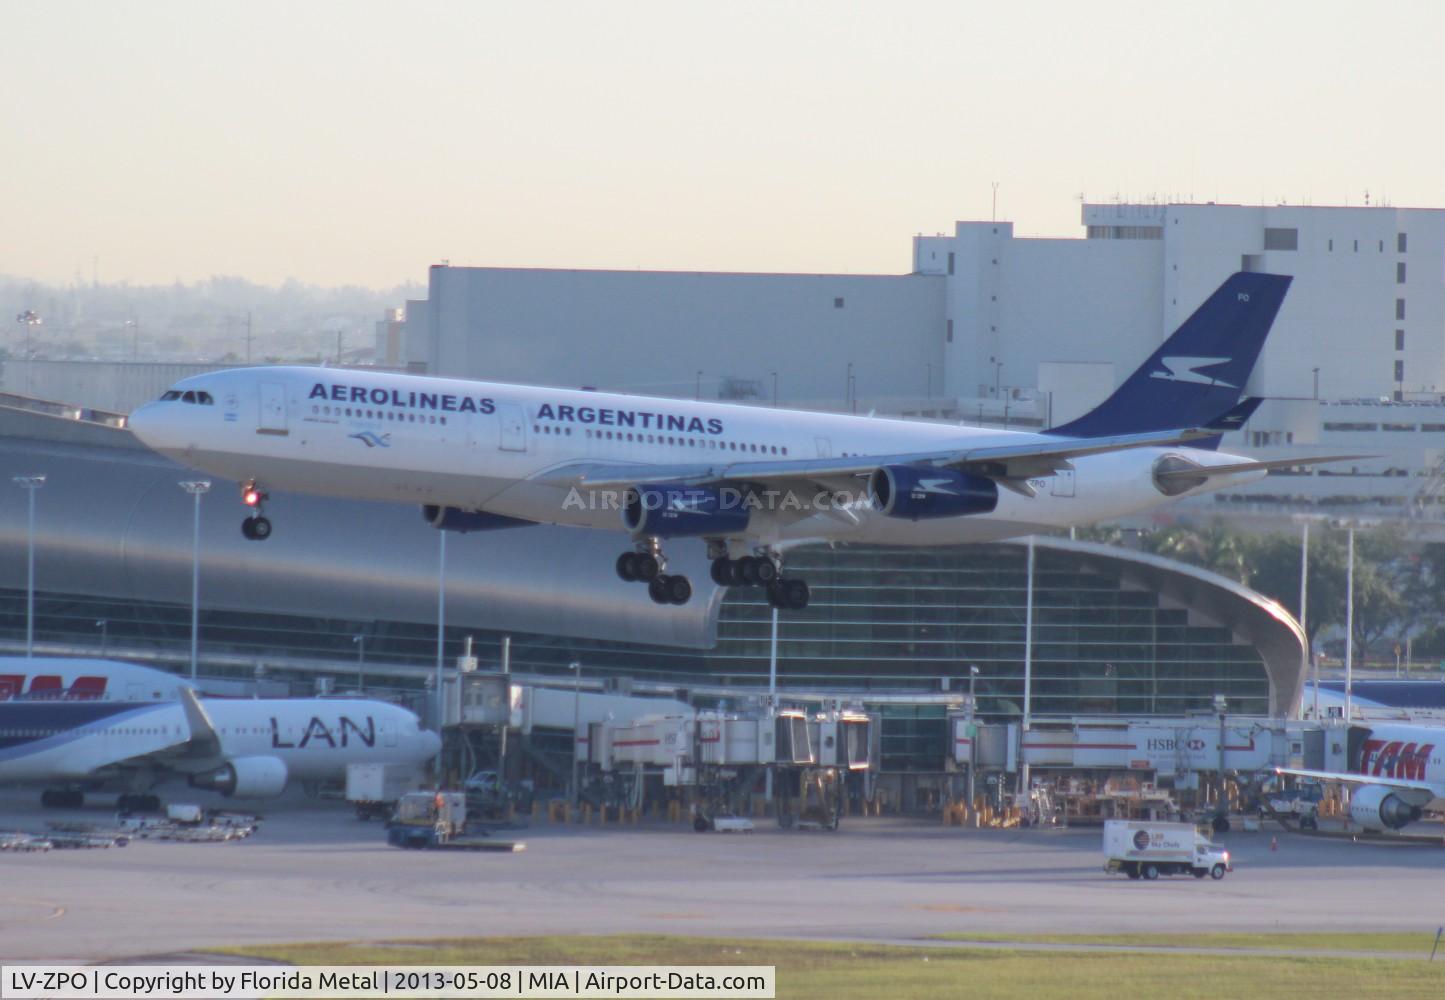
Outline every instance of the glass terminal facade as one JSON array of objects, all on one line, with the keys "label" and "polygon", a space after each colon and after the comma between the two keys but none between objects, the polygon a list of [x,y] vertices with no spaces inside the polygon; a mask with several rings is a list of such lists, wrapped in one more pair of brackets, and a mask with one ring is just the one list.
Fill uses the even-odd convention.
[{"label": "glass terminal facade", "polygon": [[[978,668],[975,687],[981,713],[1000,719],[1021,716],[1025,651],[1026,549],[1019,545],[972,545],[941,549],[819,548],[791,552],[787,571],[808,580],[814,596],[807,610],[779,612],[778,681],[785,686],[842,691],[968,691],[971,665]],[[1233,713],[1268,714],[1270,686],[1260,653],[1224,628],[1092,561],[1040,547],[1036,561],[1032,699],[1034,715],[1176,715],[1210,706],[1216,693],[1226,695]],[[286,677],[291,660],[298,680],[333,662],[338,687],[349,686],[361,662],[372,668],[403,663],[422,669],[435,663],[436,629],[423,625],[207,610],[202,606],[200,644],[204,674],[251,676],[243,662],[264,663],[269,676]],[[561,673],[577,659],[591,676],[625,676],[678,684],[762,685],[767,683],[772,611],[757,589],[733,589],[722,599],[716,648],[689,650],[514,633],[511,662],[518,673]],[[78,655],[155,653],[183,662],[189,639],[189,607],[38,592],[36,642],[63,645]],[[0,637],[11,651],[24,651],[25,593],[0,590]],[[470,634],[483,667],[496,662],[502,634],[458,626],[447,629],[446,653],[450,664]],[[909,723],[900,717],[884,755],[907,759]],[[936,728],[932,710],[921,709],[922,733]],[[406,687],[407,681],[377,680],[386,687]]]}]

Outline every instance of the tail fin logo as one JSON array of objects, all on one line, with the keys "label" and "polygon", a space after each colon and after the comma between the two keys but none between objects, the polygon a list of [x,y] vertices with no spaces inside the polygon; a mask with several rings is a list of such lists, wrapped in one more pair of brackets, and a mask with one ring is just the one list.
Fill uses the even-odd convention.
[{"label": "tail fin logo", "polygon": [[1160,358],[1160,363],[1165,370],[1152,372],[1149,377],[1156,379],[1238,389],[1237,385],[1220,380],[1200,370],[1231,362],[1230,358],[1181,356]]}]

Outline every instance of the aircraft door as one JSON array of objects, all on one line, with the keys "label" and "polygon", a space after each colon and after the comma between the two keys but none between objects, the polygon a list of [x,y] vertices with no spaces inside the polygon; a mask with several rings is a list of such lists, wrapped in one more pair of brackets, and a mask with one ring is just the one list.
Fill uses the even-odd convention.
[{"label": "aircraft door", "polygon": [[1052,496],[1070,498],[1075,496],[1075,469],[1057,470],[1052,478],[1051,492]]},{"label": "aircraft door", "polygon": [[497,412],[499,431],[499,450],[522,452],[526,450],[526,415],[521,405],[514,403],[497,403]]},{"label": "aircraft door", "polygon": [[288,434],[286,397],[284,385],[277,383],[262,383],[259,388],[260,396],[260,408],[258,433],[282,435]]}]

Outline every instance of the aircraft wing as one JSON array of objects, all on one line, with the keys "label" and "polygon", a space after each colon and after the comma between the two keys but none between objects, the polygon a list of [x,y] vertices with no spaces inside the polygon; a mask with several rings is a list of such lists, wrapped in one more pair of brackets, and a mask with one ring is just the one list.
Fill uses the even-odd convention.
[{"label": "aircraft wing", "polygon": [[1001,485],[1032,495],[1026,480],[1071,468],[1070,459],[1088,455],[1153,446],[1176,444],[1217,433],[1208,429],[1186,428],[1094,438],[1051,438],[1041,435],[1020,442],[1018,434],[977,437],[964,448],[908,453],[833,458],[723,461],[663,465],[603,463],[574,463],[557,467],[538,476],[537,480],[594,489],[626,488],[645,481],[700,485],[746,484],[780,488],[810,483],[837,489],[886,465],[925,465],[971,471],[1000,481]]},{"label": "aircraft wing", "polygon": [[147,767],[156,768],[195,767],[197,762],[207,762],[221,755],[220,739],[193,690],[189,688],[179,688],[179,699],[187,724],[185,733],[169,734],[164,728],[140,748],[130,740],[126,744],[130,756],[116,757],[106,741],[79,740],[75,751],[67,761],[67,769],[79,774],[124,770]]},{"label": "aircraft wing", "polygon": [[1325,781],[1377,786],[1427,792],[1437,798],[1445,798],[1445,789],[1435,783],[1429,781],[1347,773],[1276,767],[1273,771],[1279,775],[1287,775]]}]

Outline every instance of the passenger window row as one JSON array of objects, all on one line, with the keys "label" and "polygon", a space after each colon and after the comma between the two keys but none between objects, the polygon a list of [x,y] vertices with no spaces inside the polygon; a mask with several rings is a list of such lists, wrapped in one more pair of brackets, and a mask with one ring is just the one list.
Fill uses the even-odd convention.
[{"label": "passenger window row", "polygon": [[[786,446],[772,445],[658,434],[586,429],[584,433],[588,438],[719,450],[736,451],[787,456],[788,452]],[[533,433],[570,436],[573,430],[569,427],[558,428],[552,425],[533,424]]]},{"label": "passenger window row", "polygon": [[447,417],[425,414],[405,413],[346,407],[336,407],[312,405],[313,414],[341,416],[412,423],[431,424],[447,424]]}]

